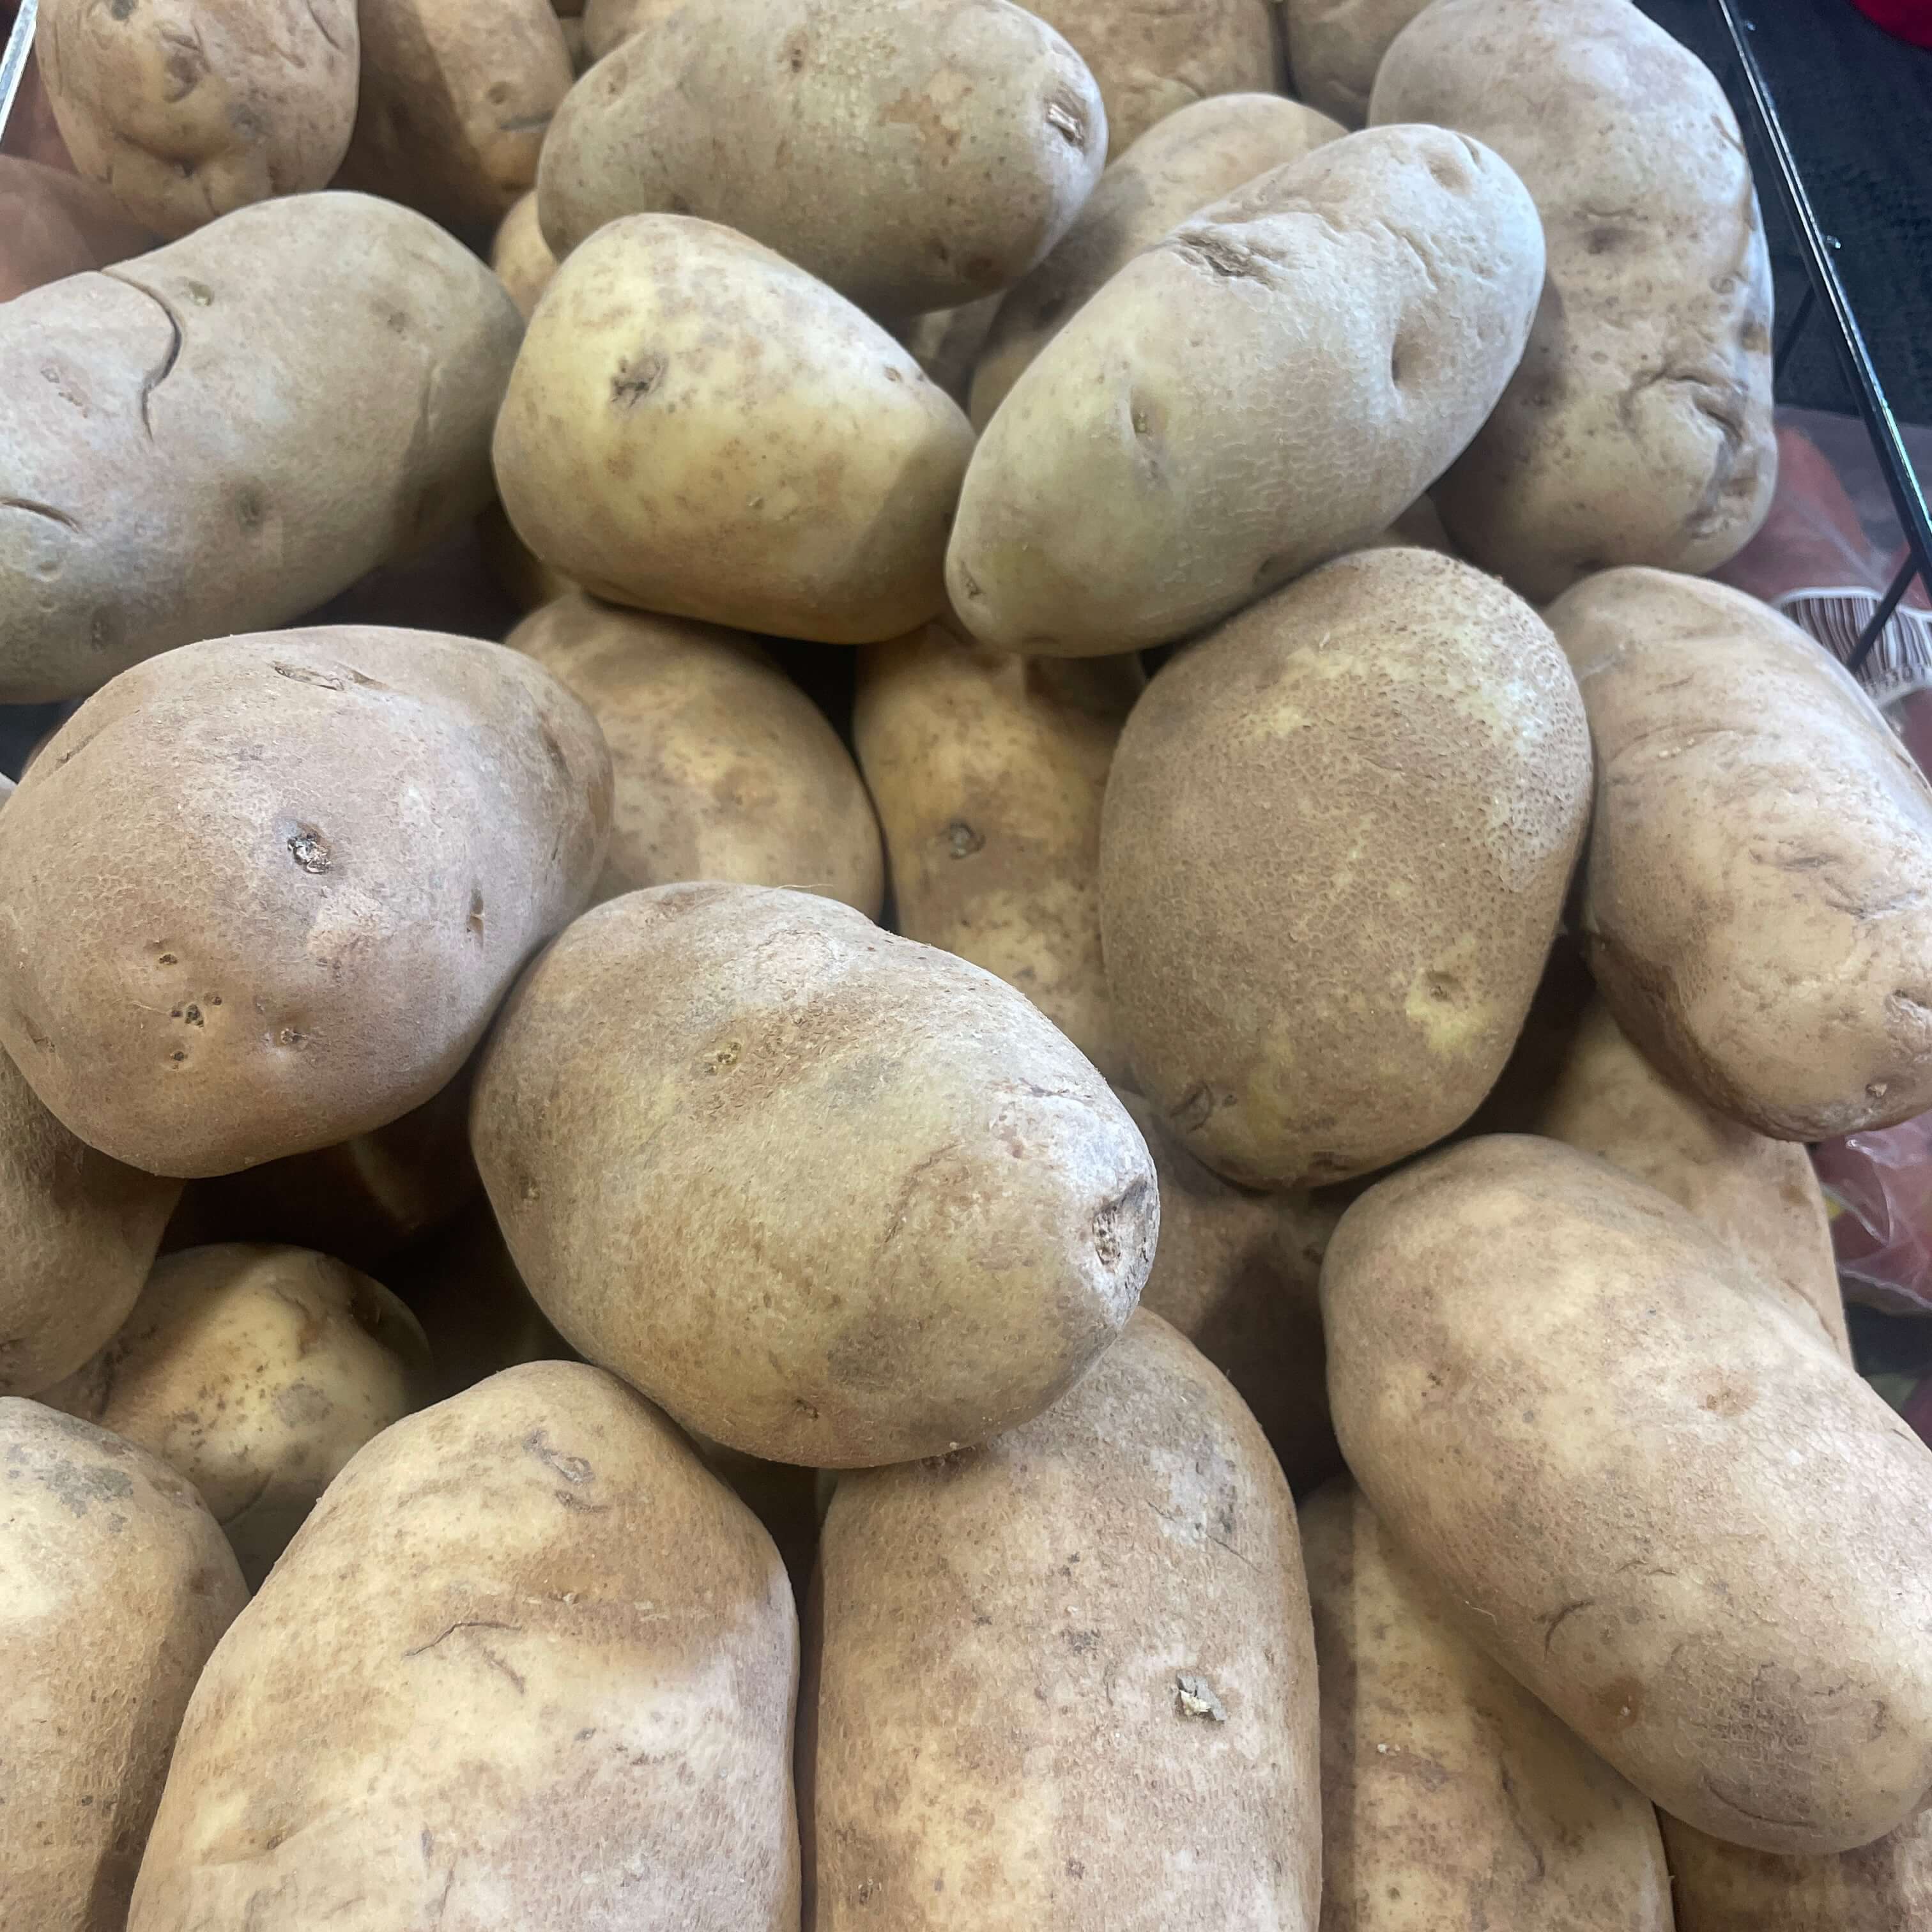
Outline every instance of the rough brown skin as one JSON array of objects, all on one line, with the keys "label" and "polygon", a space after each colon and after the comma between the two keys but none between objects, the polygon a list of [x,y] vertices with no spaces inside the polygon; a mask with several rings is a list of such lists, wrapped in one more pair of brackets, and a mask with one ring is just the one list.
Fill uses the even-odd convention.
[{"label": "rough brown skin", "polygon": [[535,190],[520,197],[504,218],[493,239],[490,252],[490,266],[505,286],[526,322],[558,266],[538,225]]},{"label": "rough brown skin", "polygon": [[1322,1184],[1374,1170],[1432,1143],[1468,1118],[1501,1072],[1522,1025],[1556,930],[1589,805],[1590,760],[1582,706],[1568,665],[1541,620],[1504,587],[1466,566],[1421,550],[1372,549],[1340,559],[1243,614],[1165,667],[1129,720],[1112,767],[1102,820],[1100,904],[1109,986],[1139,1085],[1191,1152],[1230,1178],[1255,1186]]},{"label": "rough brown skin", "polygon": [[688,1426],[735,1449],[820,1468],[866,1466],[946,1452],[1026,1422],[1063,1394],[1121,1330],[1145,1280],[1159,1224],[1156,1178],[1139,1133],[1096,1072],[1019,993],[964,961],[879,931],[850,908],[804,893],[710,884],[667,886],[610,902],[582,917],[538,961],[506,1007],[479,1072],[471,1127],[478,1163],[517,1264],[544,1310],[580,1352],[622,1374]]},{"label": "rough brown skin", "polygon": [[1280,14],[1285,29],[1288,62],[1296,94],[1312,106],[1352,129],[1366,123],[1376,74],[1389,46],[1400,32],[1429,4],[1429,0],[1281,0]]},{"label": "rough brown skin", "polygon": [[64,170],[10,154],[0,154],[0,302],[64,278],[107,267],[153,247],[157,237],[127,216],[106,190]]},{"label": "rough brown skin", "polygon": [[1541,604],[1586,574],[1628,563],[1709,572],[1740,550],[1766,518],[1776,482],[1772,372],[1772,289],[1766,243],[1738,124],[1718,81],[1694,56],[1627,0],[1439,0],[1399,35],[1378,70],[1370,122],[1433,122],[1480,139],[1514,166],[1537,202],[1547,242],[1548,289],[1520,367],[1484,428],[1435,492],[1449,532],[1466,555]]},{"label": "rough brown skin", "polygon": [[184,1708],[206,1659],[248,1596],[232,1552],[190,1484],[146,1452],[93,1426],[29,1401],[0,1398],[0,1654],[5,1657],[7,1696],[0,1706],[0,1810],[6,1816],[6,1857],[0,1863],[0,1922],[23,1932],[124,1932],[128,1899]]},{"label": "rough brown skin", "polygon": [[1671,1890],[1654,1808],[1470,1641],[1447,1600],[1407,1564],[1346,1475],[1303,1504],[1300,1517],[1319,1672],[1322,1744],[1323,1932],[1444,1932],[1444,1928],[1525,1928],[1539,1932],[1672,1932]]},{"label": "rough brown skin", "polygon": [[770,1538],[663,1417],[610,1376],[579,1364],[543,1364],[512,1370],[386,1431],[339,1476],[205,1672],[190,1706],[136,1888],[128,1932],[196,1932],[252,1924],[388,1932],[405,1925],[450,1932],[628,1932],[648,1924],[686,1932],[790,1932],[799,1923],[798,1861],[790,1759],[799,1638],[790,1587]]},{"label": "rough brown skin", "polygon": [[854,746],[884,829],[899,932],[968,958],[1018,988],[1112,1080],[1129,1078],[1102,963],[1097,896],[1101,800],[1118,734],[1145,680],[1134,656],[1076,662],[1024,658],[986,650],[936,622],[916,634],[866,653],[852,723]]},{"label": "rough brown skin", "polygon": [[595,716],[610,748],[614,777],[612,838],[596,900],[656,885],[700,880],[799,888],[839,900],[876,920],[883,906],[886,866],[879,825],[859,769],[822,712],[752,638],[714,626],[615,608],[572,592],[529,616],[508,640],[573,691]]},{"label": "rough brown skin", "polygon": [[1582,686],[1598,758],[1597,802],[1581,904],[1581,928],[1592,969],[1622,1028],[1668,1077],[1719,1111],[1775,1138],[1814,1141],[1896,1123],[1932,1106],[1932,788],[1856,682],[1803,632],[1743,592],[1661,572],[1628,568],[1581,584],[1548,612]]},{"label": "rough brown skin", "polygon": [[1372,1188],[1344,1217],[1330,1245],[1322,1280],[1330,1396],[1343,1454],[1378,1515],[1408,1556],[1468,1611],[1468,1629],[1491,1654],[1658,1805],[1716,1836],[1785,1854],[1843,1852],[1896,1829],[1932,1787],[1932,1451],[1752,1270],[1677,1204],[1593,1157],[1544,1139],[1497,1136],[1432,1156]]},{"label": "rough brown skin", "polygon": [[693,215],[733,228],[771,248],[874,316],[900,316],[961,305],[1010,287],[1053,247],[1091,190],[1106,159],[1108,123],[1093,76],[1066,42],[1030,12],[1002,0],[685,0],[616,46],[572,90],[544,145],[537,183],[543,232],[560,257],[612,219],[646,212]]},{"label": "rough brown skin", "polygon": [[840,1478],[823,1532],[816,1702],[801,1744],[801,1817],[808,1836],[806,1932],[890,1926],[895,1932],[1316,1932],[1320,1872],[1315,1666],[1292,1500],[1261,1432],[1226,1381],[1165,1323],[1142,1312],[1093,1371],[1049,1414],[977,1451]]},{"label": "rough brown skin", "polygon": [[610,760],[593,719],[548,673],[500,646],[421,632],[346,626],[212,640],[128,671],[70,718],[9,802],[0,850],[0,1040],[46,1105],[88,1144],[151,1172],[194,1178],[334,1144],[418,1108],[454,1078],[530,952],[580,910],[602,867],[610,812]]},{"label": "rough brown skin", "polygon": [[484,266],[430,223],[389,202],[332,194],[296,197],[243,209],[133,264],[44,287],[0,307],[0,704],[82,696],[136,662],[184,643],[292,621],[385,562],[452,531],[488,500],[488,436],[520,339],[514,304]]}]

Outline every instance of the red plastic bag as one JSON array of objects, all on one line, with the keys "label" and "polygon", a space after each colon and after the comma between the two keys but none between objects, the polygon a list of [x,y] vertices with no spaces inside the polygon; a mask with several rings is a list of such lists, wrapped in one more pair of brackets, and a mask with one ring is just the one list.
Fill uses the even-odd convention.
[{"label": "red plastic bag", "polygon": [[1847,1298],[1894,1314],[1932,1315],[1932,1113],[1888,1129],[1859,1133],[1820,1145],[1813,1156],[1825,1194],[1840,1277]]}]

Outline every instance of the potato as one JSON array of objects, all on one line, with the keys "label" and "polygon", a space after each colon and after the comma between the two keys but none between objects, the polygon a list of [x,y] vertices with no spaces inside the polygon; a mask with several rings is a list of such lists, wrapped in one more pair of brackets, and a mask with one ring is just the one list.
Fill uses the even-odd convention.
[{"label": "potato", "polygon": [[584,0],[583,14],[587,51],[593,61],[599,60],[631,34],[656,26],[685,3],[685,0]]},{"label": "potato", "polygon": [[1044,261],[1004,297],[974,370],[970,413],[975,428],[982,430],[1019,376],[1078,310],[1127,262],[1198,210],[1274,168],[1298,160],[1345,131],[1322,115],[1276,95],[1223,94],[1197,102],[1160,121],[1125,152],[1117,136],[1115,160],[1064,236]]},{"label": "potato", "polygon": [[373,199],[328,194],[247,208],[132,265],[38,289],[0,308],[0,704],[82,696],[143,658],[212,636],[284,623],[314,608],[384,561],[429,544],[474,515],[489,496],[488,437],[519,340],[514,304],[483,266],[418,215]]},{"label": "potato", "polygon": [[905,346],[932,381],[957,402],[964,404],[975,372],[975,367],[1002,300],[995,295],[956,308],[937,310],[913,317],[895,329],[896,338]]},{"label": "potato", "polygon": [[1351,128],[1360,128],[1367,120],[1371,92],[1382,60],[1396,36],[1429,3],[1429,0],[1281,0],[1280,14],[1286,31],[1287,58],[1296,94],[1313,107]]},{"label": "potato", "polygon": [[589,49],[584,24],[580,17],[565,16],[560,20],[573,80],[580,76],[594,62]]},{"label": "potato", "polygon": [[1515,367],[1528,332],[1544,273],[1540,232],[1530,198],[1504,163],[1479,145],[1434,128],[1377,129],[1331,142],[1202,208],[1120,270],[1025,369],[986,428],[968,472],[947,556],[947,589],[962,620],[987,643],[1041,656],[1109,653],[1176,640],[1379,532],[1410,503],[1476,433]]},{"label": "potato", "polygon": [[1774,488],[1772,352],[1772,292],[1766,242],[1738,124],[1718,82],[1695,56],[1626,0],[1438,0],[1397,38],[1378,72],[1371,122],[1431,121],[1484,141],[1519,172],[1540,209],[1548,244],[1548,289],[1521,364],[1493,413],[1435,493],[1450,535],[1466,554],[1540,604],[1584,574],[1626,563],[1706,572],[1732,556],[1764,520]]},{"label": "potato", "polygon": [[1107,152],[1107,122],[1092,75],[1067,44],[1031,14],[1003,0],[757,0],[722,9],[712,0],[683,0],[614,48],[571,91],[544,144],[537,182],[542,231],[560,257],[613,219],[645,212],[690,215],[725,225],[764,244],[874,315],[901,315],[958,306],[1007,288],[1046,254],[1092,190]]},{"label": "potato", "polygon": [[1855,680],[1804,632],[1742,591],[1666,573],[1634,568],[1610,572],[1575,587],[1549,614],[1582,686],[1597,756],[1597,806],[1582,898],[1581,926],[1590,965],[1619,1024],[1669,1078],[1720,1112],[1775,1138],[1814,1141],[1893,1124],[1932,1107],[1932,789]]},{"label": "potato", "polygon": [[153,247],[156,237],[125,214],[106,189],[66,171],[10,154],[0,154],[0,302],[63,278],[110,266]]},{"label": "potato", "polygon": [[358,107],[358,0],[150,0],[146,6],[89,0],[44,0],[37,40],[42,71],[56,122],[80,175],[105,184],[130,218],[162,236],[176,238],[242,206],[278,196],[326,188],[346,154]]},{"label": "potato", "polygon": [[0,1812],[7,1818],[5,1858],[0,1867],[0,1922],[22,1932],[124,1932],[130,1892],[188,1696],[208,1654],[247,1596],[232,1552],[190,1485],[145,1452],[100,1430],[27,1400],[0,1398],[0,1652],[6,1660],[7,1696],[0,1707]]},{"label": "potato", "polygon": [[1300,1518],[1321,1686],[1323,1924],[1352,1932],[1406,1932],[1421,1928],[1562,1928],[1562,1932],[1672,1932],[1670,1885],[1654,1808],[1469,1640],[1446,1600],[1408,1564],[1346,1477],[1304,1504]]},{"label": "potato", "polygon": [[704,624],[617,609],[573,592],[530,616],[508,640],[577,694],[596,719],[611,750],[615,779],[611,844],[596,896],[600,901],[644,887],[700,879],[799,888],[838,899],[875,919],[883,907],[885,864],[878,820],[856,766],[823,714],[752,638]]},{"label": "potato", "polygon": [[502,646],[428,633],[344,627],[278,632],[192,645],[124,674],[70,718],[8,804],[0,849],[0,1042],[56,1117],[92,1146],[154,1173],[202,1176],[335,1144],[418,1108],[455,1076],[529,953],[582,907],[602,865],[610,797],[609,757],[590,714],[546,672]]},{"label": "potato", "polygon": [[129,1319],[110,1342],[79,1372],[43,1394],[44,1404],[97,1424],[151,1452],[194,1484],[227,1537],[250,1588],[256,1588],[332,1480],[364,1442],[430,1398],[430,1359],[422,1327],[401,1302],[370,1277],[323,1255],[294,1247],[236,1244],[200,1247],[165,1258],[154,1270]]},{"label": "potato", "polygon": [[575,586],[571,578],[538,558],[524,543],[505,515],[500,502],[494,500],[478,516],[474,526],[490,577],[517,610],[526,615],[574,592]]},{"label": "potato", "polygon": [[673,215],[644,215],[610,224],[561,266],[532,321],[496,427],[494,456],[505,511],[530,549],[596,596],[670,614],[826,643],[875,642],[916,628],[941,609],[946,531],[973,441],[964,416],[884,330],[788,261],[730,230]]},{"label": "potato", "polygon": [[519,1932],[612,1932],[652,1922],[700,1932],[788,1932],[799,1923],[798,1856],[789,1757],[799,1641],[790,1588],[770,1539],[664,1418],[612,1378],[578,1364],[516,1369],[385,1432],[339,1476],[211,1663],[191,1702],[135,1894],[128,1932],[198,1932],[211,1927],[519,1928]]},{"label": "potato", "polygon": [[1259,1430],[1228,1384],[1166,1324],[1143,1312],[1090,1374],[1048,1414],[978,1451],[841,1478],[823,1532],[816,1696],[801,1743],[801,1808],[817,1894],[807,1932],[890,1925],[894,1932],[1031,1932],[1048,1924],[1080,1932],[1159,1926],[1166,1932],[1315,1932],[1320,1872],[1315,1666],[1292,1499]]},{"label": "potato", "polygon": [[1062,1394],[1124,1326],[1148,1270],[1159,1222],[1156,1181],[1140,1135],[1098,1075],[1021,994],[962,960],[878,931],[851,909],[803,893],[707,883],[667,886],[611,902],[578,920],[535,964],[506,1008],[479,1072],[471,1130],[478,1165],[515,1262],[542,1309],[578,1350],[632,1380],[686,1425],[730,1447],[775,1460],[844,1468],[944,1453],[1026,1422]]},{"label": "potato", "polygon": [[1490,1654],[1656,1804],[1710,1834],[1768,1851],[1820,1855],[1862,1845],[1898,1827],[1932,1788],[1932,1453],[1798,1315],[1683,1208],[1596,1159],[1544,1139],[1502,1136],[1468,1142],[1380,1183],[1345,1215],[1325,1257],[1322,1288],[1334,1415],[1345,1456],[1376,1514],[1408,1556],[1470,1611],[1470,1629]]},{"label": "potato", "polygon": [[1542,621],[1504,587],[1465,565],[1420,550],[1376,548],[1342,558],[1242,614],[1166,665],[1130,718],[1114,763],[1102,816],[1100,904],[1108,984],[1140,1088],[1192,1153],[1229,1178],[1255,1186],[1322,1184],[1372,1171],[1438,1140],[1470,1115],[1501,1072],[1524,1022],[1555,932],[1589,806],[1589,745],[1574,680]]},{"label": "potato", "polygon": [[519,199],[504,218],[492,240],[490,263],[526,321],[556,270],[557,262],[544,241],[537,220],[535,192],[532,190]]},{"label": "potato", "polygon": [[1072,663],[1015,657],[978,646],[938,624],[866,654],[852,724],[854,746],[886,831],[898,930],[907,937],[958,954],[1018,987],[1111,1079],[1128,1078],[1102,962],[1097,897],[1101,802],[1118,734],[1145,680],[1133,656]]}]

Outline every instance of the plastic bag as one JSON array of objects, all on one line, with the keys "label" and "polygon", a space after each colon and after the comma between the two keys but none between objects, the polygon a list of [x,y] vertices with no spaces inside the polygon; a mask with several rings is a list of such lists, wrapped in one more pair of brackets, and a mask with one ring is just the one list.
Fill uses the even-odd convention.
[{"label": "plastic bag", "polygon": [[1925,1114],[1888,1129],[1858,1133],[1817,1147],[1813,1155],[1826,1201],[1840,1278],[1847,1298],[1894,1314],[1932,1315],[1932,1114]]}]

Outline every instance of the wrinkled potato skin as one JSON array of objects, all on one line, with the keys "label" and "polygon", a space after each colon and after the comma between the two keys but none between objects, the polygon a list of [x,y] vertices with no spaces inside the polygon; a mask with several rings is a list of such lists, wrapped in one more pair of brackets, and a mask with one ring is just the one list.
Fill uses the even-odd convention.
[{"label": "wrinkled potato skin", "polygon": [[125,214],[106,189],[64,170],[9,154],[0,158],[0,302],[66,277],[106,268],[154,247],[157,237]]},{"label": "wrinkled potato skin", "polygon": [[299,1248],[235,1245],[200,1247],[165,1258],[153,1271],[129,1320],[100,1354],[40,1399],[145,1448],[192,1482],[227,1537],[250,1589],[258,1586],[332,1479],[364,1442],[430,1399],[428,1348],[416,1318],[381,1285],[336,1260]]},{"label": "wrinkled potato skin", "polygon": [[1809,1855],[1847,1850],[1897,1828],[1932,1787],[1932,1534],[1924,1509],[1932,1454],[1868,1384],[1818,1344],[1815,1323],[1791,1310],[1684,1209],[1605,1163],[1544,1138],[1501,1136],[1465,1143],[1380,1183],[1344,1216],[1324,1262],[1322,1298],[1334,1419],[1346,1458],[1377,1514],[1409,1557],[1471,1612],[1468,1628],[1482,1646],[1652,1801],[1702,1830],[1766,1850]]},{"label": "wrinkled potato skin", "polygon": [[1582,895],[1581,927],[1592,970],[1623,1030],[1666,1076],[1718,1110],[1777,1138],[1816,1141],[1895,1123],[1932,1108],[1932,913],[1924,888],[1932,866],[1932,788],[1856,682],[1798,628],[1742,591],[1665,572],[1629,568],[1580,584],[1547,613],[1578,676],[1597,752],[1597,806]]},{"label": "wrinkled potato skin", "polygon": [[1420,127],[1372,130],[1328,143],[1198,210],[1118,272],[1026,368],[988,425],[968,469],[947,554],[947,591],[962,621],[989,644],[1037,655],[1083,656],[1154,646],[1186,636],[1386,528],[1475,434],[1517,364],[1543,283],[1543,247],[1535,210],[1522,186],[1498,157],[1462,136]]},{"label": "wrinkled potato skin", "polygon": [[0,1923],[30,1932],[124,1932],[128,1899],[184,1708],[206,1660],[248,1595],[231,1551],[190,1484],[144,1451],[89,1424],[32,1402],[0,1398],[0,1654],[6,1659],[7,1695],[0,1711],[0,1810],[7,1818],[6,1856],[0,1865]]},{"label": "wrinkled potato skin", "polygon": [[1105,162],[1108,126],[1094,78],[1067,44],[1028,10],[999,0],[764,0],[721,8],[712,0],[686,0],[617,45],[572,90],[545,143],[537,183],[543,231],[560,257],[612,219],[650,212],[692,215],[730,227],[775,250],[874,316],[900,316],[964,304],[1009,287],[1046,254],[1090,194]]},{"label": "wrinkled potato skin", "polygon": [[752,638],[709,625],[613,608],[573,592],[531,615],[508,640],[573,691],[595,716],[611,750],[614,776],[612,838],[596,900],[661,884],[702,880],[796,888],[838,899],[876,920],[883,906],[886,864],[878,819],[857,767],[824,715]]},{"label": "wrinkled potato skin", "polygon": [[517,200],[498,227],[490,252],[490,266],[511,296],[526,322],[556,270],[557,262],[544,240],[537,220],[534,190]]},{"label": "wrinkled potato skin", "polygon": [[1085,302],[1132,258],[1197,211],[1273,169],[1297,160],[1346,130],[1323,115],[1271,94],[1222,94],[1182,108],[1152,128],[1128,149],[1116,138],[1118,158],[1107,170],[1069,230],[1046,260],[1004,298],[974,374],[970,416],[976,429],[982,430],[1019,375]]},{"label": "wrinkled potato skin", "polygon": [[[1097,1074],[1020,994],[964,961],[880,932],[848,908],[802,893],[705,883],[633,894],[585,914],[540,958],[506,1007],[480,1070],[471,1126],[478,1162],[515,1261],[543,1310],[580,1352],[622,1374],[694,1430],[748,1454],[822,1468],[867,1466],[945,1452],[1027,1421],[1065,1391],[1124,1326],[1146,1276],[1158,1228],[1157,1185],[1141,1136]],[[609,1023],[586,1031],[580,1014],[592,1009]]]},{"label": "wrinkled potato skin", "polygon": [[1102,962],[1097,897],[1101,803],[1115,742],[1145,678],[1133,656],[1072,662],[1020,658],[986,650],[936,622],[915,635],[868,652],[862,665],[853,725],[854,746],[884,827],[899,932],[968,959],[1020,988],[1110,1080],[1128,1078]]},{"label": "wrinkled potato skin", "polygon": [[1671,1888],[1654,1808],[1470,1641],[1441,1596],[1408,1565],[1346,1476],[1302,1505],[1300,1526],[1312,1614],[1322,1700],[1324,1932],[1442,1932],[1442,1928],[1498,1925],[1550,1932],[1672,1932]]},{"label": "wrinkled potato skin", "polygon": [[1372,1171],[1442,1138],[1472,1114],[1500,1074],[1523,1024],[1555,933],[1589,807],[1590,747],[1574,678],[1542,620],[1504,587],[1466,566],[1420,550],[1370,549],[1342,558],[1241,614],[1165,667],[1127,722],[1111,774],[1102,820],[1100,907],[1110,988],[1140,1088],[1191,1152],[1230,1179],[1262,1187],[1325,1184]]},{"label": "wrinkled potato skin", "polygon": [[548,673],[500,646],[425,633],[344,626],[212,640],[128,671],[69,719],[9,803],[0,853],[0,1040],[46,1105],[90,1144],[148,1171],[194,1178],[334,1144],[419,1108],[455,1077],[530,952],[581,908],[602,867],[610,810],[610,760],[593,719]]},{"label": "wrinkled potato skin", "polygon": [[520,339],[514,304],[484,266],[416,214],[376,199],[330,194],[284,200],[244,209],[137,262],[42,288],[0,308],[0,704],[83,696],[131,664],[180,644],[294,620],[381,565],[453,531],[489,499],[488,437]]},{"label": "wrinkled potato skin", "polygon": [[[1292,1499],[1261,1432],[1228,1384],[1168,1325],[1143,1312],[1087,1377],[1047,1415],[975,1452],[840,1478],[823,1532],[816,1705],[800,1754],[816,1896],[806,1932],[891,1926],[895,1932],[1033,1932],[1047,1924],[1082,1932],[1156,1926],[1173,1932],[1316,1932],[1320,1853],[1314,1657]],[[1180,1678],[1200,1679],[1221,1714],[1190,1714],[1180,1701]]]},{"label": "wrinkled potato skin", "polygon": [[823,642],[868,643],[905,633],[941,609],[946,531],[973,442],[964,416],[884,330],[789,262],[728,229],[673,215],[643,215],[610,224],[562,264],[532,321],[496,429],[494,460],[506,512],[532,551],[602,598],[743,629]]},{"label": "wrinkled potato skin", "polygon": [[195,1932],[250,1923],[371,1932],[433,1924],[451,1932],[623,1932],[647,1923],[696,1932],[791,1932],[799,1918],[797,1841],[789,1762],[799,1639],[790,1588],[770,1538],[664,1418],[614,1378],[579,1364],[543,1364],[513,1370],[392,1427],[359,1454],[334,1484],[212,1663],[193,1699],[136,1889],[128,1932]]},{"label": "wrinkled potato skin", "polygon": [[1718,81],[1693,54],[1626,0],[1439,0],[1400,35],[1378,71],[1370,122],[1433,122],[1484,140],[1517,170],[1540,209],[1548,245],[1549,286],[1520,367],[1486,424],[1435,491],[1446,524],[1462,551],[1540,604],[1586,574],[1630,563],[1708,572],[1735,555],[1764,520],[1774,490],[1770,266],[1750,170],[1736,119]]},{"label": "wrinkled potato skin", "polygon": [[1281,0],[1280,14],[1286,32],[1287,61],[1298,98],[1349,128],[1359,128],[1367,121],[1372,85],[1382,60],[1396,36],[1429,3],[1429,0]]}]

